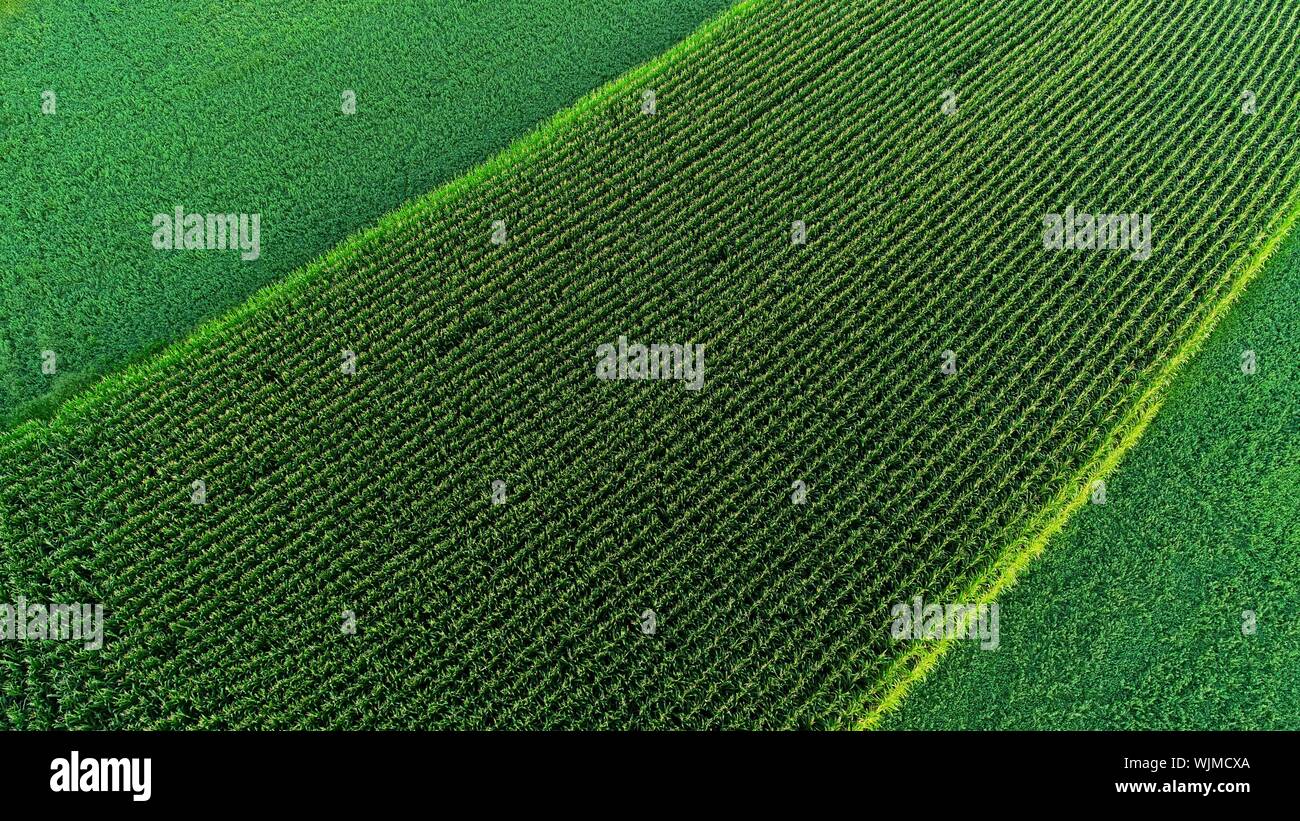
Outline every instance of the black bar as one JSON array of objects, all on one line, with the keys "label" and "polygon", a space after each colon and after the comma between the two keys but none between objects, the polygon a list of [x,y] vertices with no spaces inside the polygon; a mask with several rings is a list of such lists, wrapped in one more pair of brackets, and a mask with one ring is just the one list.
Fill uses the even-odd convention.
[{"label": "black bar", "polygon": [[[918,811],[947,806],[966,811],[1053,806],[1157,806],[1195,801],[1218,810],[1259,796],[1276,804],[1289,798],[1294,782],[1296,733],[1026,733],[493,733],[163,732],[129,733],[6,733],[0,740],[0,763],[9,795],[54,808],[90,808],[109,805],[128,812],[170,808],[376,808],[434,801],[439,815],[464,802],[469,807],[522,802],[521,807],[601,805],[612,811],[713,802],[724,808],[783,799],[810,808],[838,803],[882,809],[893,801],[915,802]],[[149,799],[137,802],[129,787],[119,792],[54,792],[50,787],[61,757],[70,767],[74,750],[82,768],[103,774],[102,759],[140,759],[149,758]],[[1174,784],[1210,784],[1214,792],[1161,791]],[[1148,794],[1121,793],[1117,784],[1149,784],[1158,791]]]}]

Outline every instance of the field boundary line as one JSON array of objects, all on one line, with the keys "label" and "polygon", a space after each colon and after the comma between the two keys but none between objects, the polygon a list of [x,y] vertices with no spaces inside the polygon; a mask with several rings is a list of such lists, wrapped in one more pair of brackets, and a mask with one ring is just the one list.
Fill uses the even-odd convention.
[{"label": "field boundary line", "polygon": [[[1252,250],[1248,250],[1229,268],[1227,293],[1204,312],[1187,337],[1156,372],[1146,388],[1094,454],[1025,529],[1025,534],[1011,543],[987,572],[973,580],[960,600],[978,605],[992,604],[1001,593],[1013,586],[1031,562],[1045,551],[1048,544],[1080,508],[1088,502],[1094,483],[1108,477],[1143,435],[1167,399],[1171,387],[1184,366],[1200,352],[1220,322],[1300,223],[1300,185],[1293,189],[1283,208],[1271,221]],[[924,679],[957,640],[945,637],[920,649],[909,650],[893,662],[880,680],[876,692],[886,688],[884,696],[860,718],[852,721],[852,729],[867,730],[875,728],[888,714],[898,709],[913,685]],[[963,628],[969,624],[974,612],[965,615]]]},{"label": "field boundary line", "polygon": [[254,292],[248,299],[220,316],[199,324],[195,329],[148,358],[102,376],[96,382],[62,402],[48,419],[33,418],[0,432],[0,444],[22,445],[39,432],[65,426],[80,418],[96,404],[126,392],[163,369],[178,362],[267,307],[281,305],[304,290],[326,270],[355,260],[360,251],[406,226],[454,202],[469,191],[531,158],[539,148],[550,144],[589,117],[607,110],[618,98],[711,43],[724,28],[755,13],[771,0],[740,0],[696,28],[691,34],[664,52],[606,82],[559,111],[496,154],[454,178],[390,211],[371,225],[357,231],[314,260]]}]

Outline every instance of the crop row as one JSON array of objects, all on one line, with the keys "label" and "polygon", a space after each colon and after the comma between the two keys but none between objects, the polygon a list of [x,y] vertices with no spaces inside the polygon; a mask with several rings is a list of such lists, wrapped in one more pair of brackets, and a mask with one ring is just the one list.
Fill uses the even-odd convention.
[{"label": "crop row", "polygon": [[[1077,3],[1062,20],[1051,2],[893,4],[847,1],[758,4],[707,42],[458,198],[421,211],[324,268],[317,278],[158,368],[11,440],[1,457],[15,480],[0,492],[12,586],[30,598],[105,602],[109,639],[97,655],[44,647],[27,654],[15,723],[84,726],[772,726],[835,726],[856,710],[900,648],[888,638],[888,608],[917,594],[941,602],[989,566],[1100,445],[1149,375],[1214,299],[1237,260],[1296,189],[1295,106],[1279,102],[1251,117],[1235,108],[1242,83],[1270,102],[1299,98],[1288,38],[1300,13],[1284,4]],[[1153,258],[1045,252],[1039,237],[1042,214],[1068,206],[1153,212],[1157,234]],[[618,336],[706,345],[705,389],[595,379],[593,351]],[[790,244],[792,220],[808,222],[808,244]],[[942,113],[940,91],[959,89],[957,113]],[[659,615],[654,636],[637,627],[645,607]],[[191,481],[205,481],[207,503],[190,504]],[[656,91],[657,114],[640,113],[644,89]],[[342,351],[357,352],[356,375],[340,371]],[[938,368],[945,349],[958,353],[955,375]],[[488,241],[495,219],[508,228],[504,246]],[[806,505],[791,502],[793,480],[810,488]],[[357,615],[357,635],[339,630],[344,610]],[[505,481],[506,503],[492,504],[491,481]]]}]

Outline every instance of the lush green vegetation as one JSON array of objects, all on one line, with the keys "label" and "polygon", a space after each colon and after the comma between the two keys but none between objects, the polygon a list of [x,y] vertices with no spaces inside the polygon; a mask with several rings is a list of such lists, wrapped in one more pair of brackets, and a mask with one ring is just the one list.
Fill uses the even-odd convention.
[{"label": "lush green vegetation", "polygon": [[[0,446],[0,511],[10,593],[35,601],[103,601],[109,621],[104,649],[91,652],[54,642],[7,645],[6,715],[21,726],[730,727],[842,726],[887,700],[918,659],[889,636],[890,607],[919,595],[936,602],[980,599],[1067,513],[1145,424],[1169,377],[1293,217],[1300,180],[1295,32],[1300,9],[1284,2],[893,3],[747,1],[663,57],[585,100],[491,163],[394,215],[181,345],[66,404],[49,424],[26,424]],[[1067,208],[1155,214],[1153,255],[1045,250],[1043,216]],[[596,351],[617,339],[705,345],[704,386],[598,379]],[[1242,87],[1258,96],[1257,114],[1241,111]],[[806,222],[807,244],[792,243],[792,222]]]},{"label": "lush green vegetation", "polygon": [[[200,321],[223,313],[395,207],[487,157],[590,89],[672,46],[728,0],[461,0],[446,2],[355,0],[334,3],[177,0],[103,4],[32,0],[0,14],[0,408],[0,425],[51,412],[57,403],[102,374],[190,332]],[[158,253],[151,245],[152,218],[179,205],[196,213],[260,213],[262,255],[248,262],[223,252]],[[44,350],[56,352],[56,373],[42,372]],[[343,114],[345,91],[352,91],[355,114]],[[53,92],[51,115],[43,112],[46,91]]]},{"label": "lush green vegetation", "polygon": [[[1300,569],[1300,267],[1300,236],[1294,236],[1180,379],[1144,439],[1109,483],[1106,506],[1088,506],[1001,602],[1001,647],[990,654],[965,646],[956,651],[881,725],[888,728],[1173,729],[1295,729],[1300,726]],[[1242,372],[1245,351],[1256,353],[1255,374]]]}]

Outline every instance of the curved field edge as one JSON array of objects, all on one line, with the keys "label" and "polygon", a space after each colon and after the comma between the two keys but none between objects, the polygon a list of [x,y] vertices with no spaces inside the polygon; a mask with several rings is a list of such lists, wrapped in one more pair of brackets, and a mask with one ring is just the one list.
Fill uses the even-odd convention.
[{"label": "curved field edge", "polygon": [[[1024,574],[1080,508],[1087,504],[1094,484],[1109,477],[1142,437],[1168,397],[1169,391],[1182,368],[1204,348],[1215,328],[1286,241],[1300,219],[1300,187],[1291,194],[1287,208],[1273,218],[1270,228],[1255,250],[1234,263],[1226,277],[1231,284],[1227,293],[1207,310],[1175,352],[1161,365],[1119,424],[1109,434],[1106,442],[1027,529],[1024,536],[1012,543],[988,573],[973,582],[960,600],[985,605],[992,603]],[[882,680],[883,697],[866,699],[866,703],[873,703],[853,725],[855,729],[872,729],[899,707],[913,686],[925,679],[955,643],[946,638],[907,651],[896,660]]]},{"label": "curved field edge", "polygon": [[[1026,535],[1012,545],[987,576],[975,581],[962,599],[988,605],[1020,578],[1074,514],[1087,503],[1094,483],[1107,478],[1140,439],[1167,399],[1168,393],[1182,367],[1203,349],[1214,329],[1291,234],[1300,215],[1300,190],[1292,195],[1290,208],[1274,217],[1274,228],[1257,249],[1229,270],[1238,270],[1225,297],[1213,304],[1183,344],[1159,370],[1122,421],[1109,435],[1108,442],[1045,509]],[[884,680],[889,692],[857,722],[857,729],[870,729],[878,725],[884,716],[897,709],[913,685],[923,680],[953,645],[953,640],[945,639],[902,655]]]},{"label": "curved field edge", "polygon": [[[862,691],[857,689],[859,688],[853,688],[853,692],[860,692]],[[1143,383],[1144,382],[1139,381],[1138,384],[1139,389]],[[1218,281],[1218,277],[1214,277],[1214,281]],[[253,316],[256,316],[256,314],[253,314]],[[1020,521],[1022,520],[1018,520],[1016,521]],[[841,690],[841,692],[845,692],[843,691]],[[1217,270],[1217,265],[1216,268]]]},{"label": "curved field edge", "polygon": [[[193,332],[106,375],[58,402],[49,417],[33,416],[0,431],[0,455],[12,458],[44,431],[73,426],[94,415],[97,405],[138,389],[163,370],[174,367],[260,313],[286,303],[312,285],[324,271],[357,260],[364,249],[384,242],[386,238],[456,202],[467,192],[529,160],[539,147],[561,138],[586,118],[615,104],[619,97],[709,43],[724,29],[766,5],[769,0],[741,0],[709,20],[670,49],[593,90],[555,114],[493,156],[424,195],[411,200],[343,240],[327,252],[283,278],[261,288],[237,307],[200,325]],[[9,727],[20,726],[22,687],[29,682],[24,642],[0,642],[0,663],[11,673],[0,677],[6,687],[17,687],[3,701],[6,710],[17,709],[19,714],[9,717]],[[9,515],[0,501],[0,547],[8,589],[21,589],[14,574],[30,564],[15,553],[18,544],[8,531]],[[52,401],[42,397],[36,405]]]},{"label": "curved field edge", "polygon": [[[339,241],[486,160],[584,94],[671,47],[733,0],[518,0],[462,2],[440,12],[425,0],[346,0],[326,10],[301,0],[281,4],[146,0],[112,15],[74,3],[40,0],[13,18],[0,45],[0,218],[8,228],[0,237],[0,429],[54,416],[60,405],[108,375],[142,362],[334,247]],[[260,214],[260,240],[254,260],[218,251],[173,253],[150,247],[151,217],[179,204],[196,211]],[[57,92],[57,112],[40,110],[45,92]],[[346,92],[359,93],[360,107],[347,116]],[[57,354],[57,368],[39,367],[45,349]]]},{"label": "curved field edge", "polygon": [[[877,728],[892,730],[1282,730],[1300,727],[1300,681],[1294,674],[1300,643],[1300,460],[1300,235],[1294,231],[1171,388],[1169,400],[1107,487],[1107,504],[1080,511],[1018,584],[1001,598],[1001,642],[996,652],[958,646]],[[1243,367],[1248,350],[1259,360],[1253,374]]]},{"label": "curved field edge", "polygon": [[24,442],[35,428],[65,426],[93,412],[96,403],[131,390],[165,368],[174,365],[258,312],[286,303],[317,279],[324,270],[356,260],[361,250],[455,202],[468,191],[529,160],[538,147],[560,138],[586,117],[608,108],[623,94],[662,72],[665,68],[699,50],[724,29],[764,6],[770,0],[740,0],[665,52],[592,91],[567,108],[560,111],[492,157],[432,191],[384,215],[376,223],[349,236],[326,253],[282,279],[258,290],[246,301],[224,315],[199,325],[192,333],[143,360],[102,378],[96,383],[62,401],[50,419],[29,419],[0,434],[0,441]]}]

